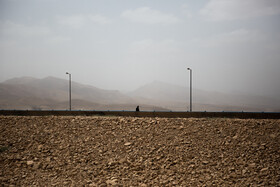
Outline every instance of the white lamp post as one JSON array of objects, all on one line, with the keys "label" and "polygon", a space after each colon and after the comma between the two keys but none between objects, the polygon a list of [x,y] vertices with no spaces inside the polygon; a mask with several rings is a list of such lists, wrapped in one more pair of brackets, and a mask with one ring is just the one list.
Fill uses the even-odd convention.
[{"label": "white lamp post", "polygon": [[190,72],[190,112],[192,112],[192,69],[191,68],[187,68]]},{"label": "white lamp post", "polygon": [[67,72],[65,73],[69,75],[69,109],[71,112],[71,74]]}]

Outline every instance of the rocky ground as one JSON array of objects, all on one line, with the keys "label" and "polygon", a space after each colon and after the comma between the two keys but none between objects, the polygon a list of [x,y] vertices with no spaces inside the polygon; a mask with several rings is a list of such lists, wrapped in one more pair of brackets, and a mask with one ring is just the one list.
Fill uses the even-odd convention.
[{"label": "rocky ground", "polygon": [[64,117],[60,116],[30,117],[0,116],[0,180],[1,186],[96,186],[241,186],[280,186],[280,120],[270,120],[207,118],[188,118],[184,119],[150,118],[116,117]]}]

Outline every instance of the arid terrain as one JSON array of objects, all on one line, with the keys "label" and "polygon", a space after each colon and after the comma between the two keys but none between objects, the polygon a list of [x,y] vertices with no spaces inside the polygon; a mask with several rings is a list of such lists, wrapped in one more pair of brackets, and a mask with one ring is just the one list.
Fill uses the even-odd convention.
[{"label": "arid terrain", "polygon": [[[155,81],[139,88],[133,91],[124,93],[116,90],[106,90],[98,88],[94,86],[82,84],[74,81],[71,88],[72,98],[72,110],[125,110],[134,111],[136,106],[140,106],[141,111],[185,111],[189,110],[189,87],[181,86]],[[68,80],[52,77],[48,77],[40,79],[29,77],[21,77],[8,80],[4,82],[0,82],[0,109],[9,110],[66,110],[69,106],[69,84]],[[230,111],[263,112],[280,112],[280,101],[278,96],[276,99],[251,95],[237,95],[230,93],[229,94],[194,89],[193,111]]]},{"label": "arid terrain", "polygon": [[231,119],[223,118],[176,118],[172,119],[162,118],[107,117],[92,116],[88,117],[79,116],[73,117],[54,116],[38,117],[27,116],[23,117],[9,116],[0,116],[0,180],[1,186],[123,186],[280,186],[280,120]]}]

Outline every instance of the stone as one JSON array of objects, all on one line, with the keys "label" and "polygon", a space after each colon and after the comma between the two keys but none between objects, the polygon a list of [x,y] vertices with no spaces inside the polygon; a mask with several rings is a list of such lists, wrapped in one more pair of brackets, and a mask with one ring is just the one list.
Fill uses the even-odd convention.
[{"label": "stone", "polygon": [[206,165],[210,162],[208,161],[202,161],[203,164]]},{"label": "stone", "polygon": [[95,183],[93,182],[89,184],[89,187],[95,187],[99,186]]},{"label": "stone", "polygon": [[32,161],[27,161],[27,165],[30,166],[34,164],[34,161],[30,160]]},{"label": "stone", "polygon": [[117,183],[117,179],[110,179],[106,181],[106,184],[109,185],[116,185]]},{"label": "stone", "polygon": [[256,163],[251,163],[250,162],[249,167],[254,168],[252,167],[256,167]]},{"label": "stone", "polygon": [[41,167],[41,163],[39,162],[35,162],[33,166],[34,169],[39,169]]},{"label": "stone", "polygon": [[41,151],[43,149],[43,145],[39,145],[37,149],[39,150],[37,151]]},{"label": "stone", "polygon": [[[262,120],[252,119],[206,118],[193,118],[190,122],[189,118],[155,118],[150,117],[145,118],[102,116],[0,116],[0,128],[1,146],[12,144],[10,150],[1,153],[1,161],[0,180],[4,186],[14,185],[19,186],[46,186],[50,185],[67,186],[204,186],[279,186],[279,169],[278,165],[279,153],[278,139],[280,132],[279,119],[268,119]],[[159,121],[156,126],[154,120]],[[254,125],[259,123],[263,125]],[[75,119],[74,123],[70,122]]]},{"label": "stone", "polygon": [[253,147],[257,147],[260,146],[256,143],[253,143],[252,145]]},{"label": "stone", "polygon": [[269,168],[267,166],[266,168],[262,168],[260,171],[260,172],[264,172],[268,171]]}]

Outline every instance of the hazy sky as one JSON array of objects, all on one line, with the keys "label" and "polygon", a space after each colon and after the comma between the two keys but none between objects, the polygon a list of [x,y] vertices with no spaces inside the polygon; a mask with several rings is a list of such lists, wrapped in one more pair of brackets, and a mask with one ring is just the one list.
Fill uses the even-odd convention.
[{"label": "hazy sky", "polygon": [[68,79],[66,71],[71,72],[74,81],[92,85],[105,89],[132,90],[140,86],[155,80],[187,86],[189,82],[189,74],[187,67],[193,68],[193,86],[200,89],[223,92],[246,93],[276,97],[280,95],[280,0],[150,0],[5,0],[0,0],[0,81],[15,77],[28,76],[40,78],[52,76]]}]

